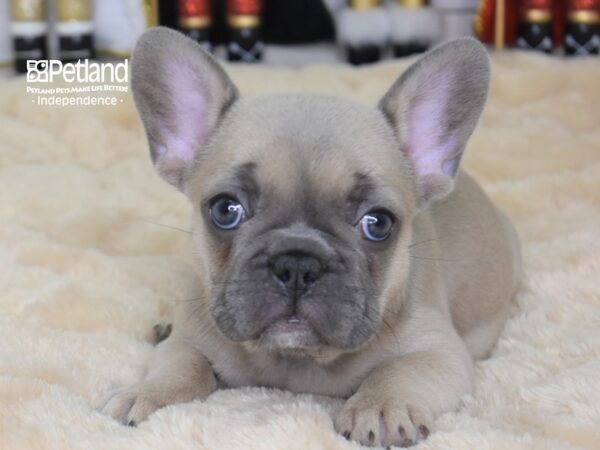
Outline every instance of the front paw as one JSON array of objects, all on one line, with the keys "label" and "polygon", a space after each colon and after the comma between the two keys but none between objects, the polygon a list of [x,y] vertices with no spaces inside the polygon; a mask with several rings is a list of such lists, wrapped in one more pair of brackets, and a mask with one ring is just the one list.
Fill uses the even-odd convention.
[{"label": "front paw", "polygon": [[428,407],[421,402],[402,398],[387,397],[380,392],[366,391],[359,390],[354,396],[350,397],[336,418],[335,426],[336,430],[347,438],[371,446],[398,446],[405,447],[413,445],[429,436],[432,426],[433,419]]},{"label": "front paw", "polygon": [[135,426],[144,420],[155,411],[166,405],[161,395],[147,383],[141,382],[134,385],[114,391],[110,394],[101,410],[105,414],[110,416],[125,425]]}]

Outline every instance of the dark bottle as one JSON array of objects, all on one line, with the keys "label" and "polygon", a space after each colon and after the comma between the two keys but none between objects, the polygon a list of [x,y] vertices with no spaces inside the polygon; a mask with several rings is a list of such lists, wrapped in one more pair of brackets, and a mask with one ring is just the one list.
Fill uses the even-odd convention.
[{"label": "dark bottle", "polygon": [[[382,9],[380,0],[348,0],[348,9],[340,15],[339,21],[348,21],[345,25],[341,23],[338,24],[341,41],[345,41],[347,57],[348,62],[353,65],[358,65],[374,63],[380,60],[382,55],[382,46],[378,42],[362,41],[356,36],[352,36],[355,32],[351,25],[359,22],[363,22],[363,27],[367,29],[371,25],[377,26],[376,16],[369,13]],[[375,17],[374,24],[369,24],[373,19]]]},{"label": "dark bottle", "polygon": [[395,0],[396,5],[393,5],[392,24],[391,38],[394,57],[404,57],[419,53],[425,52],[429,47],[438,32],[436,28],[440,27],[436,11],[425,5],[425,0]]},{"label": "dark bottle", "polygon": [[518,31],[517,45],[520,49],[541,51],[547,53],[551,53],[553,49],[554,45],[552,37],[552,0],[524,0],[521,7]]},{"label": "dark bottle", "polygon": [[11,5],[11,30],[15,59],[15,68],[18,73],[26,73],[28,70],[28,61],[33,60],[48,60],[47,41],[47,28],[45,2],[44,0],[33,0],[29,1],[17,0],[12,0]]},{"label": "dark bottle", "polygon": [[593,54],[598,55],[600,51],[600,0],[569,0],[567,5],[567,16],[566,21],[564,46],[566,55],[589,55]]},{"label": "dark bottle", "polygon": [[227,23],[228,27],[227,46],[227,57],[229,61],[256,62],[261,61],[264,45],[260,36],[260,27],[261,23],[260,16],[262,5],[260,0],[227,0]]},{"label": "dark bottle", "polygon": [[59,41],[59,57],[62,62],[66,63],[95,57],[93,37],[93,27],[91,15],[92,5],[92,0],[56,0],[56,11],[58,21],[56,25]]},{"label": "dark bottle", "polygon": [[210,40],[211,15],[210,0],[178,0],[178,22],[179,30],[184,34],[199,43],[208,51],[212,51],[212,44]]}]

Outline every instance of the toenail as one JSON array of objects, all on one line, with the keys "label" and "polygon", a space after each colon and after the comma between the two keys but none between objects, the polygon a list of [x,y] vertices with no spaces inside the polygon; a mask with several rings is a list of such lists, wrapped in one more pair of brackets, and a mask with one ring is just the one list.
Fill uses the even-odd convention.
[{"label": "toenail", "polygon": [[375,435],[373,431],[371,429],[368,434],[368,439],[369,443],[373,443],[375,439]]},{"label": "toenail", "polygon": [[401,426],[399,426],[398,429],[399,434],[402,440],[406,440],[407,437],[405,429]]}]

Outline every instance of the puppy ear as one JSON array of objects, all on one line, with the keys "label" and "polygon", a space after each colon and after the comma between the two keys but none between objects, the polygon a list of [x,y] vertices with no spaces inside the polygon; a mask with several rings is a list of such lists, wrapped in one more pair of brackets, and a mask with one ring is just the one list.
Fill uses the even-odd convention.
[{"label": "puppy ear", "polygon": [[198,45],[178,32],[164,28],[153,28],[143,34],[138,41],[132,56],[132,89],[135,102],[146,131],[152,159],[159,174],[167,181],[182,190],[187,173],[193,165],[198,154],[216,128],[223,114],[237,97],[237,90],[224,71],[213,58]]},{"label": "puppy ear", "polygon": [[485,48],[473,38],[463,38],[446,43],[425,54],[396,81],[381,100],[379,106],[395,129],[401,149],[409,158],[416,177],[419,197],[419,206],[424,207],[434,201],[442,198],[451,192],[461,157],[467,142],[475,127],[485,104],[489,82],[489,61]]}]

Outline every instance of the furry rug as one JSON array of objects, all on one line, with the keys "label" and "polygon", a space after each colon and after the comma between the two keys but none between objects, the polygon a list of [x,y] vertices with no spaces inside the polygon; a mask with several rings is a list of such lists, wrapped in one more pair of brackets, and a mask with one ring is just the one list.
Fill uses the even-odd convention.
[{"label": "furry rug", "polygon": [[[26,95],[24,80],[4,81],[0,93],[0,449],[71,448],[343,449],[357,447],[333,432],[331,418],[342,404],[337,400],[256,388],[217,392],[206,401],[172,406],[158,411],[137,428],[124,427],[93,409],[108,390],[137,381],[153,348],[145,339],[153,324],[167,315],[183,294],[192,272],[187,262],[188,234],[164,226],[189,228],[189,208],[184,198],[164,183],[153,172],[140,125],[129,97],[117,107],[58,108],[35,106]],[[478,179],[495,201],[511,215],[523,241],[525,277],[512,315],[491,358],[477,364],[475,393],[465,397],[461,409],[438,418],[435,433],[419,448],[440,449],[600,448],[600,115],[600,62],[596,59],[567,61],[543,56],[507,53],[494,56],[491,98],[464,160],[464,167]],[[365,68],[317,67],[295,70],[235,66],[229,70],[244,94],[285,90],[330,92],[373,104],[408,63],[404,61]]]}]

